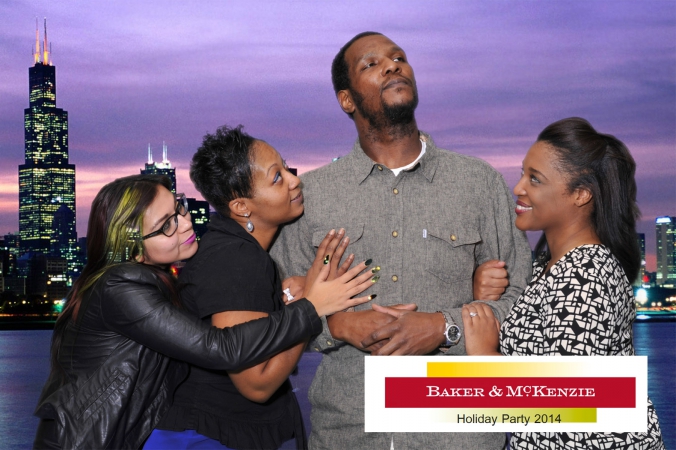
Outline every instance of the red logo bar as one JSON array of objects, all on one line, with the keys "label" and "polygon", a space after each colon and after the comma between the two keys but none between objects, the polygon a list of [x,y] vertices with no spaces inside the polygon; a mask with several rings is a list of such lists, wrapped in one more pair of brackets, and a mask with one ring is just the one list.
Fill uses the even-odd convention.
[{"label": "red logo bar", "polygon": [[459,408],[463,407],[482,408],[635,408],[636,387],[635,378],[611,377],[579,378],[575,377],[557,378],[426,378],[386,377],[385,382],[385,408]]}]

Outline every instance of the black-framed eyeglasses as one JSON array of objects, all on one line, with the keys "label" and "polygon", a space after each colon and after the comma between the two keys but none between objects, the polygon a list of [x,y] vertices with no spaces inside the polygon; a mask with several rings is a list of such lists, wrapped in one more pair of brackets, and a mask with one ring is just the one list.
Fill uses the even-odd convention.
[{"label": "black-framed eyeglasses", "polygon": [[179,193],[181,194],[176,194],[176,199],[177,203],[175,213],[168,218],[162,225],[161,228],[142,237],[141,239],[144,240],[162,234],[170,238],[178,230],[178,215],[185,216],[188,212],[188,203],[185,194]]}]

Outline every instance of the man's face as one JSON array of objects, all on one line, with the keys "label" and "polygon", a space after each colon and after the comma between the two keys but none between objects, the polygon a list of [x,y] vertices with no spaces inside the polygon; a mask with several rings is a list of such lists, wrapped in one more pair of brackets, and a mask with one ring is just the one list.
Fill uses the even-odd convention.
[{"label": "man's face", "polygon": [[378,129],[389,126],[409,123],[413,121],[415,109],[418,103],[417,89],[413,70],[408,63],[405,52],[388,38],[381,35],[373,35],[361,38],[352,44],[345,54],[350,82],[349,93],[353,100],[356,112],[368,120],[372,127]]}]

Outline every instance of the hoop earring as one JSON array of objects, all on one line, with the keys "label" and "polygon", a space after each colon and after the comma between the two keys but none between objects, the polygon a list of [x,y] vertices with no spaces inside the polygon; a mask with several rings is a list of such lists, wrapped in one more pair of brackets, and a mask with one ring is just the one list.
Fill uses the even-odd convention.
[{"label": "hoop earring", "polygon": [[254,225],[249,218],[250,214],[248,213],[244,216],[249,220],[247,220],[246,229],[249,231],[247,232],[253,233],[254,229]]}]

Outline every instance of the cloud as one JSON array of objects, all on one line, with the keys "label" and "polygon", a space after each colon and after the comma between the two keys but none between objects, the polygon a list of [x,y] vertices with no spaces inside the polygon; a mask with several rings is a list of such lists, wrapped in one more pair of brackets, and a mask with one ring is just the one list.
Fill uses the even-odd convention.
[{"label": "cloud", "polygon": [[405,49],[416,74],[421,101],[416,116],[420,128],[430,133],[439,146],[486,159],[502,171],[510,186],[517,180],[521,159],[540,131],[549,123],[568,116],[584,116],[601,132],[613,134],[627,143],[637,160],[640,202],[645,214],[676,214],[676,128],[676,11],[670,1],[620,2],[565,0],[556,2],[426,1],[423,7],[411,1],[333,2],[293,1],[266,2],[234,1],[193,4],[181,1],[145,2],[111,1],[99,4],[81,0],[49,1],[4,1],[0,6],[0,65],[3,69],[0,90],[0,233],[16,229],[16,167],[23,162],[23,109],[28,106],[28,73],[34,36],[34,16],[47,16],[57,74],[57,103],[69,112],[70,161],[77,165],[78,227],[82,235],[90,201],[98,188],[120,174],[137,173],[145,161],[148,142],[156,150],[166,140],[171,160],[178,169],[179,184],[191,188],[187,175],[188,163],[204,135],[222,124],[244,124],[246,131],[273,144],[290,163],[302,172],[349,152],[356,136],[352,122],[339,109],[330,84],[330,62],[342,44],[363,30],[382,31]]}]

